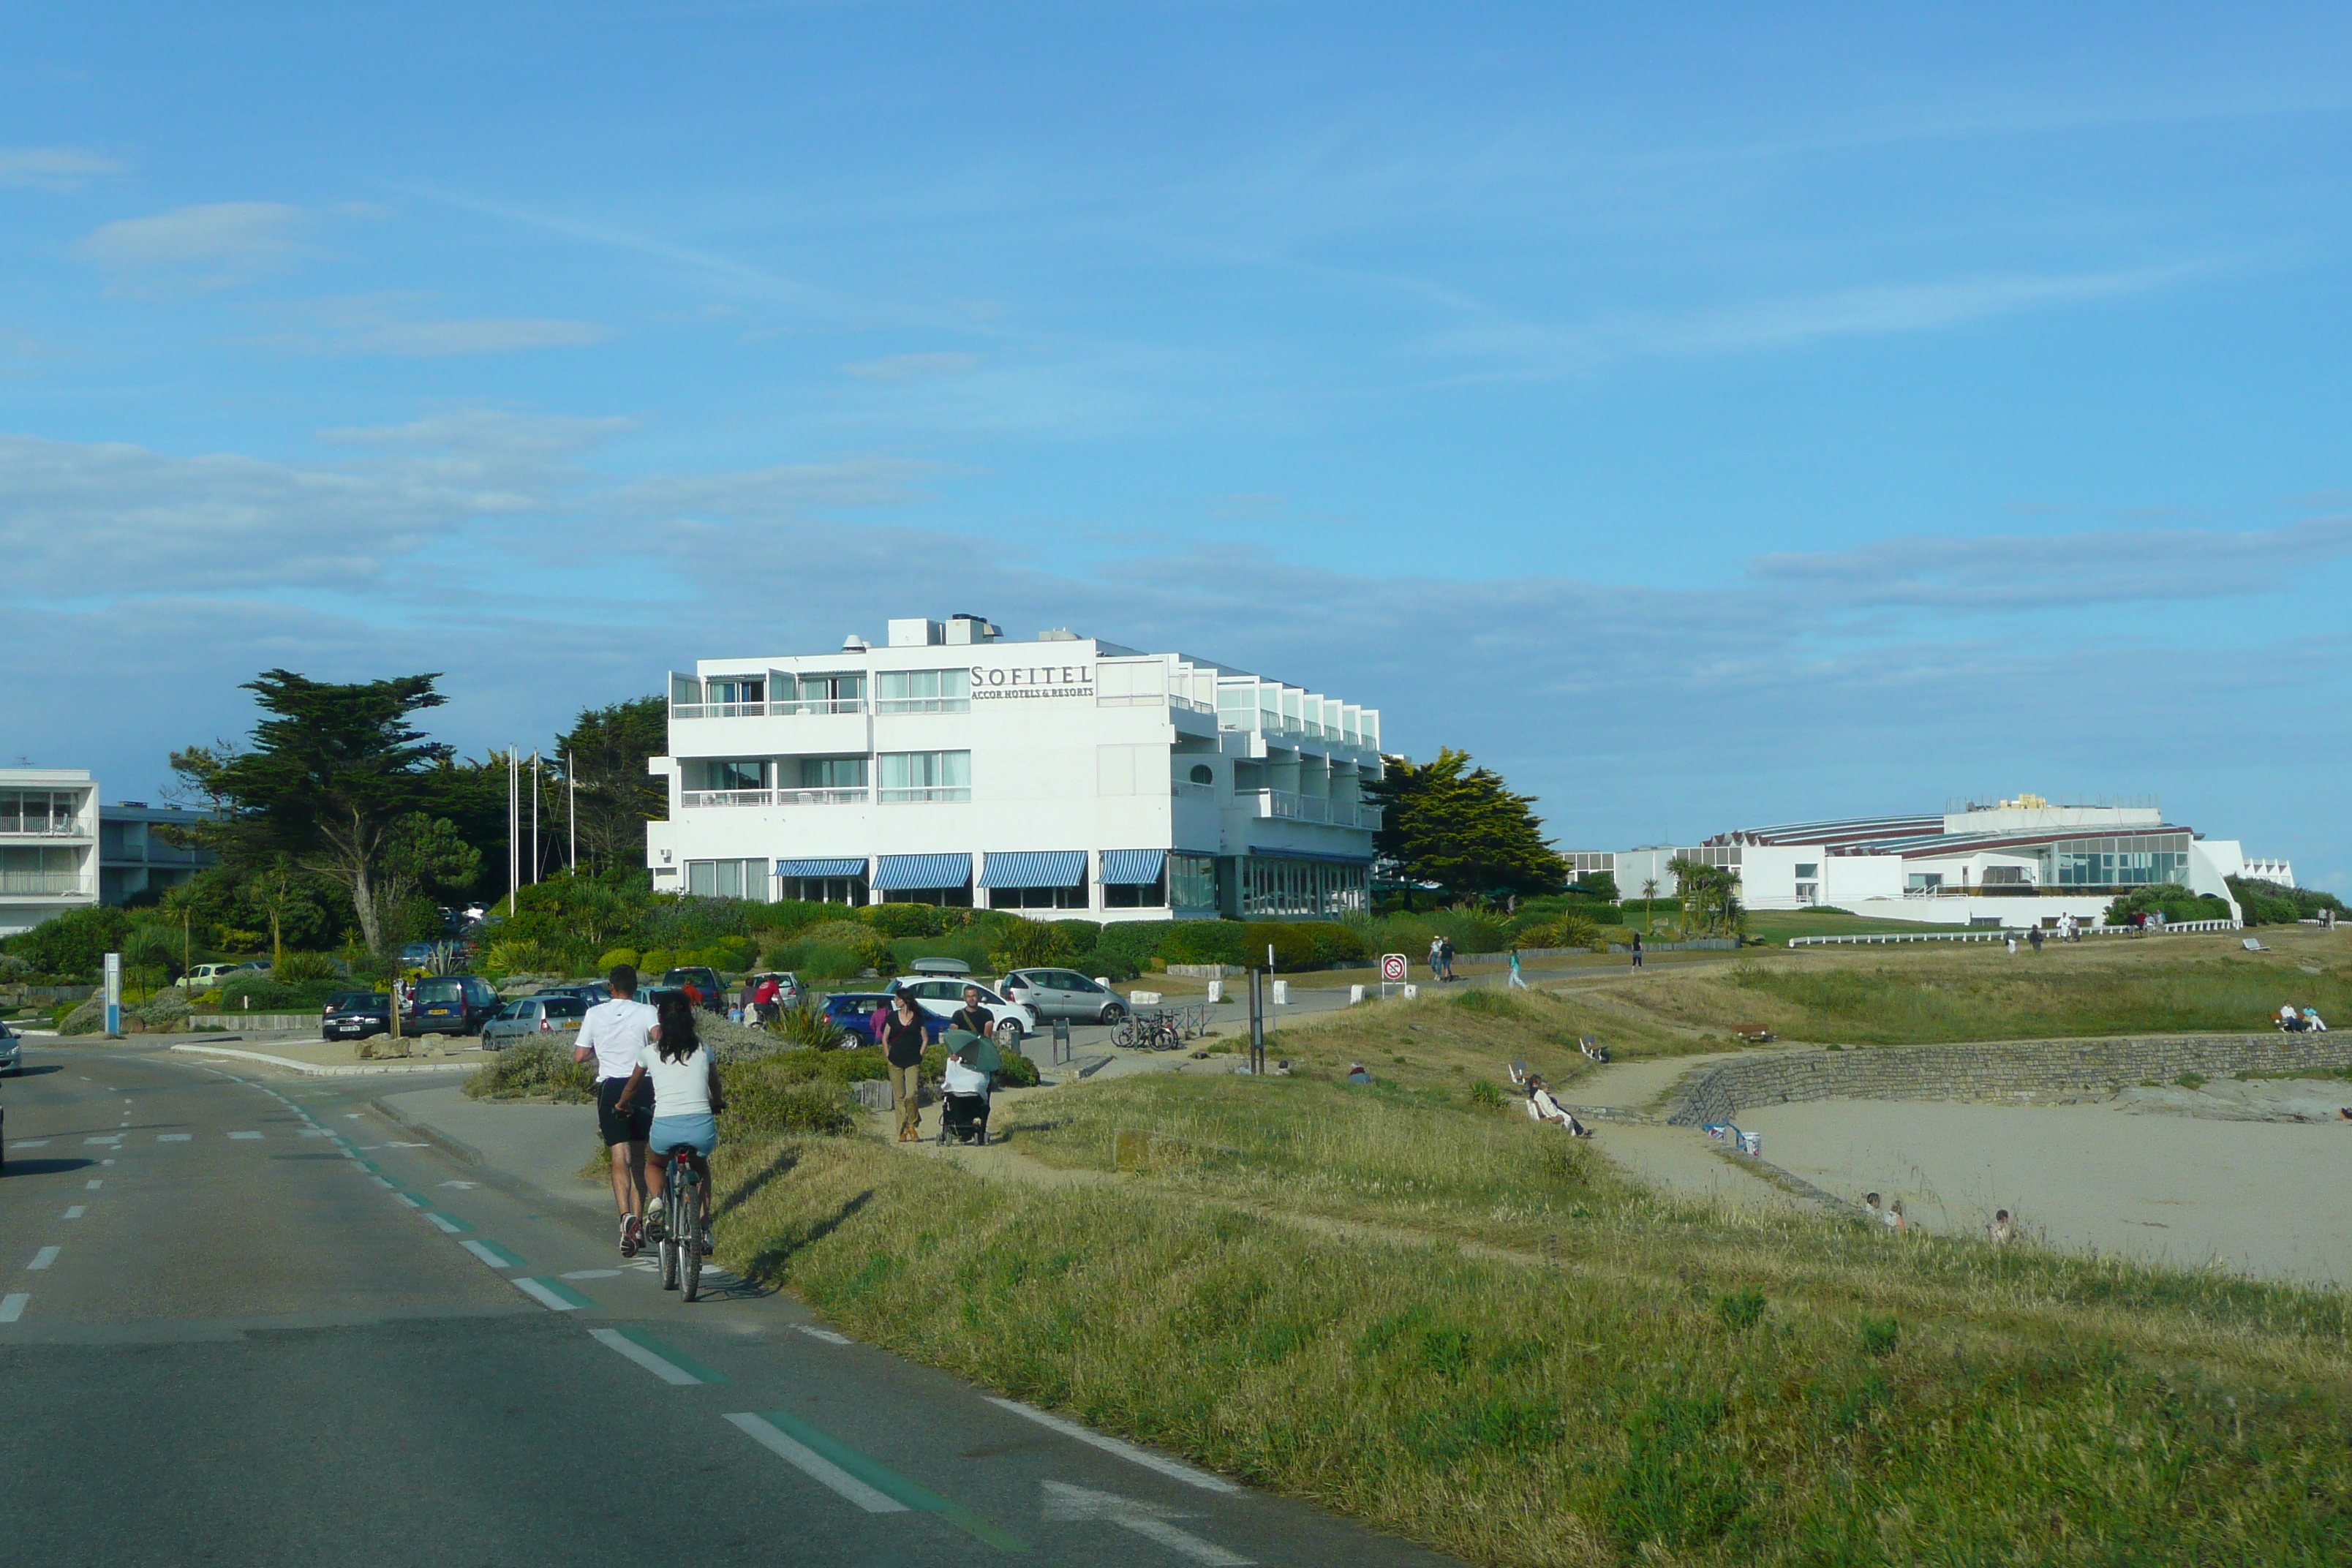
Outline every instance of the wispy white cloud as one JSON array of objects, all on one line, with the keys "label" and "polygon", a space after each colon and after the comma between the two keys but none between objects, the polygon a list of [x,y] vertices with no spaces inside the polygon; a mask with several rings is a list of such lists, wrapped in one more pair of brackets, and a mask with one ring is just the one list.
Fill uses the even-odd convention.
[{"label": "wispy white cloud", "polygon": [[127,174],[127,166],[114,159],[81,148],[57,146],[49,147],[0,148],[0,185],[69,192],[99,179]]},{"label": "wispy white cloud", "polygon": [[281,308],[276,312],[291,320],[291,327],[257,335],[248,342],[296,353],[334,354],[376,353],[406,358],[440,358],[593,345],[610,339],[611,330],[595,322],[565,319],[526,317],[442,318],[419,313],[434,302],[434,296],[410,293],[321,300]]},{"label": "wispy white cloud", "polygon": [[2325,518],[2264,531],[2123,529],[2042,536],[1902,537],[1835,552],[1773,553],[1750,561],[1748,574],[1758,582],[1801,587],[1815,600],[1850,605],[1906,605],[1958,610],[2022,609],[2052,605],[2197,600],[2294,591],[2301,570],[2352,556],[2352,518]]},{"label": "wispy white cloud", "polygon": [[208,291],[242,285],[289,267],[310,250],[301,237],[310,220],[299,207],[277,203],[235,202],[184,207],[151,217],[120,220],[101,226],[78,243],[75,253],[106,271],[118,288],[130,292],[163,294]]}]

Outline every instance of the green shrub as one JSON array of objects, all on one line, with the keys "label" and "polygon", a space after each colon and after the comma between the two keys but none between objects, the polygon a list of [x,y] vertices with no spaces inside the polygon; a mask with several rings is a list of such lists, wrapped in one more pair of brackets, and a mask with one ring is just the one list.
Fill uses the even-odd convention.
[{"label": "green shrub", "polygon": [[1080,919],[1055,920],[1049,923],[1067,939],[1073,955],[1084,955],[1091,952],[1097,944],[1104,928],[1102,922]]},{"label": "green shrub", "polygon": [[644,951],[639,966],[641,972],[657,979],[662,973],[676,964],[676,954],[670,948],[663,947]]},{"label": "green shrub", "polygon": [[1117,980],[1130,979],[1144,972],[1152,958],[1161,956],[1161,948],[1178,922],[1165,921],[1110,921],[1105,925],[1089,957],[1091,970]]},{"label": "green shrub", "polygon": [[307,952],[289,952],[280,956],[273,964],[269,972],[270,978],[284,984],[296,984],[323,981],[339,981],[342,978],[331,959],[327,954]]},{"label": "green shrub", "polygon": [[257,973],[249,973],[230,977],[219,989],[221,1012],[299,1012],[321,1006],[327,996],[347,986],[340,979],[314,980],[293,984]]},{"label": "green shrub", "polygon": [[802,1000],[780,1011],[776,1019],[766,1027],[790,1045],[818,1049],[830,1048],[835,1045],[842,1032],[815,1002],[804,994]]},{"label": "green shrub", "polygon": [[129,931],[129,919],[121,909],[100,905],[65,911],[0,943],[7,952],[27,961],[36,971],[54,974],[94,974],[101,968],[106,952],[121,950]]},{"label": "green shrub", "polygon": [[61,1036],[78,1036],[96,1033],[102,1029],[104,1010],[102,996],[95,995],[77,1005],[71,1005],[56,1025]]},{"label": "green shrub", "polygon": [[596,968],[599,973],[607,973],[614,967],[625,964],[634,968],[639,965],[640,955],[637,950],[630,947],[618,947],[601,954],[596,961]]},{"label": "green shrub", "polygon": [[126,1009],[126,1015],[136,1016],[152,1030],[171,1030],[184,1027],[192,1012],[186,994],[177,990],[163,990],[135,1007]]},{"label": "green shrub", "polygon": [[845,906],[804,900],[782,900],[777,903],[755,906],[749,915],[750,930],[782,936],[789,936],[826,921],[839,918]]},{"label": "green shrub", "polygon": [[1717,1313],[1727,1327],[1736,1332],[1753,1329],[1761,1319],[1766,1304],[1766,1298],[1760,1290],[1752,1286],[1721,1295],[1717,1301]]},{"label": "green shrub", "polygon": [[872,929],[890,937],[938,936],[943,929],[941,910],[937,906],[919,903],[892,903],[866,907],[863,917]]},{"label": "green shrub", "polygon": [[844,1080],[798,1077],[770,1070],[773,1058],[739,1063],[721,1068],[727,1107],[721,1132],[730,1136],[769,1136],[793,1133],[843,1134],[856,1126]]},{"label": "green shrub", "polygon": [[1000,973],[1017,969],[1065,963],[1077,954],[1071,939],[1058,925],[1024,920],[1002,933],[991,946],[989,960],[991,967]]},{"label": "green shrub", "polygon": [[2198,895],[2175,883],[2138,889],[2113,900],[2105,912],[2103,922],[2111,926],[2129,925],[2134,914],[2160,913],[2168,922],[2230,919],[2230,910],[2222,900],[2208,895]]},{"label": "green shrub", "polygon": [[1900,1334],[1899,1322],[1894,1316],[1882,1317],[1864,1317],[1859,1323],[1859,1336],[1861,1347],[1867,1354],[1882,1357],[1890,1353],[1896,1348]]},{"label": "green shrub", "polygon": [[595,1099],[593,1064],[573,1062],[568,1044],[560,1047],[556,1042],[531,1040],[505,1047],[467,1079],[463,1089],[469,1098],[489,1100],[547,1098],[560,1103],[590,1103]]}]

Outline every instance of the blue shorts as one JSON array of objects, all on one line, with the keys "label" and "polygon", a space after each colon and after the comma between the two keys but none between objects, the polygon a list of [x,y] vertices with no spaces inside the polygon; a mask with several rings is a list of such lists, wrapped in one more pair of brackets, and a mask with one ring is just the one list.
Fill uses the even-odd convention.
[{"label": "blue shorts", "polygon": [[646,1139],[650,1152],[665,1156],[678,1144],[688,1144],[699,1154],[708,1156],[714,1151],[718,1139],[715,1119],[708,1111],[670,1116],[656,1115]]}]

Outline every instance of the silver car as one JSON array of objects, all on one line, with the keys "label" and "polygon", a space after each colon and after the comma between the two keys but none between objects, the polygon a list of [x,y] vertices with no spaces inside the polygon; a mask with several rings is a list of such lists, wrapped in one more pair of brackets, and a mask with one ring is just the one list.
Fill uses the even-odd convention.
[{"label": "silver car", "polygon": [[13,1076],[22,1073],[22,1041],[7,1026],[5,1022],[0,1022],[0,1071]]},{"label": "silver car", "polygon": [[522,1040],[551,1036],[561,1037],[576,1036],[587,1009],[586,1002],[575,995],[559,994],[533,995],[509,1003],[481,1026],[481,1047],[487,1050],[496,1050]]},{"label": "silver car", "polygon": [[1038,1017],[1110,1025],[1125,1017],[1129,1010],[1124,998],[1108,986],[1074,971],[1057,968],[1037,968],[1014,971],[1003,977],[1004,994],[1027,1005]]}]

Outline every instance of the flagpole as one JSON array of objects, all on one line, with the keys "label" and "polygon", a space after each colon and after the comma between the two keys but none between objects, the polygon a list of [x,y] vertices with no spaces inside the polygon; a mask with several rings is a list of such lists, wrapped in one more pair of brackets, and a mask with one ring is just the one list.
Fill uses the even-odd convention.
[{"label": "flagpole", "polygon": [[564,764],[566,772],[568,824],[567,832],[569,869],[576,875],[577,863],[576,842],[576,780],[568,751],[564,753]]},{"label": "flagpole", "polygon": [[535,749],[532,761],[533,791],[531,800],[532,883],[536,885],[541,879],[541,865],[540,837],[540,799],[541,789],[540,755]]}]

